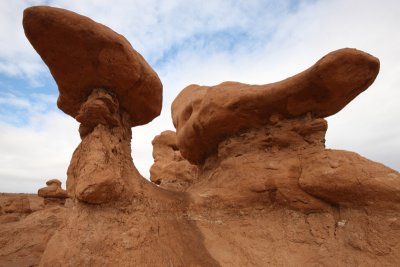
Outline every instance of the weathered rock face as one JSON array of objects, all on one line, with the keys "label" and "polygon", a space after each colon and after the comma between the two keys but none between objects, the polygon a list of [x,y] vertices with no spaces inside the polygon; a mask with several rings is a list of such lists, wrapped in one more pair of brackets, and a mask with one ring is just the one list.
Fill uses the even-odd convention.
[{"label": "weathered rock face", "polygon": [[258,127],[267,123],[270,116],[274,114],[279,114],[286,118],[294,118],[311,112],[315,118],[323,118],[334,114],[340,110],[353,99],[371,85],[379,71],[379,62],[377,58],[363,52],[353,49],[341,49],[328,54],[311,67],[301,73],[280,82],[264,85],[250,85],[233,82],[226,82],[216,86],[205,86],[191,85],[185,88],[177,97],[172,104],[172,115],[174,124],[177,130],[177,136],[178,146],[183,156],[192,163],[199,164],[203,163],[206,157],[215,152],[219,142],[240,130]]},{"label": "weathered rock face", "polygon": [[380,164],[372,162],[351,152],[328,150],[324,146],[327,123],[323,118],[336,113],[373,82],[379,70],[379,60],[365,53],[351,49],[339,50],[329,54],[308,70],[281,82],[259,87],[230,82],[213,87],[190,86],[182,91],[172,105],[173,119],[178,133],[164,132],[153,141],[155,164],[152,169],[152,179],[159,187],[145,180],[134,167],[131,156],[131,126],[149,121],[160,107],[161,89],[157,76],[125,39],[103,26],[71,12],[45,7],[34,7],[24,13],[24,24],[27,36],[49,67],[59,86],[60,94],[59,107],[80,122],[79,131],[82,141],[74,153],[68,170],[67,191],[74,200],[71,207],[64,208],[66,221],[52,235],[41,258],[40,266],[305,266],[311,265],[338,266],[400,266],[400,234],[399,173]]},{"label": "weathered rock face", "polygon": [[68,196],[67,192],[61,187],[61,181],[57,179],[52,179],[46,182],[47,186],[38,190],[38,196],[44,198],[44,204],[59,204],[64,205],[66,200]]},{"label": "weathered rock face", "polygon": [[4,267],[33,266],[37,266],[39,263],[48,241],[63,221],[66,209],[59,206],[43,206],[43,199],[35,194],[8,194],[0,193],[0,266]]},{"label": "weathered rock face", "polygon": [[133,182],[127,174],[132,167],[131,148],[130,144],[131,138],[130,116],[125,112],[120,112],[119,102],[107,91],[103,89],[94,89],[92,93],[87,100],[82,106],[76,118],[81,124],[79,130],[81,135],[82,141],[74,153],[68,170],[67,189],[70,196],[75,197],[79,200],[90,203],[103,203],[120,199],[122,197],[128,198],[132,192],[131,190],[134,186]]},{"label": "weathered rock face", "polygon": [[198,168],[190,163],[182,157],[177,147],[176,138],[176,133],[172,131],[163,131],[160,135],[156,136],[152,142],[153,146],[153,153],[154,163],[150,170],[150,180],[161,187],[169,190],[180,191],[184,191],[196,180]]},{"label": "weathered rock face", "polygon": [[57,104],[60,109],[73,117],[77,116],[82,103],[88,98],[94,88],[112,89],[121,106],[131,117],[131,126],[145,124],[160,114],[162,103],[162,85],[157,75],[139,53],[135,51],[126,39],[109,28],[88,18],[66,10],[52,7],[36,6],[24,10],[23,25],[27,38],[49,68],[57,84],[60,93]]},{"label": "weathered rock face", "polygon": [[[139,174],[132,162],[130,142],[132,126],[144,123],[152,119],[161,108],[161,84],[156,75],[139,55],[130,47],[125,39],[103,26],[69,11],[47,7],[33,7],[24,12],[24,24],[26,35],[48,66],[59,86],[60,94],[58,103],[61,109],[71,115],[81,123],[79,130],[82,141],[75,151],[68,169],[67,192],[74,199],[73,208],[68,210],[68,219],[65,223],[50,240],[40,262],[42,266],[218,266],[201,243],[202,236],[193,222],[187,219],[186,213],[188,200],[186,195],[162,189],[147,181]],[[75,69],[78,65],[83,69]]]},{"label": "weathered rock face", "polygon": [[400,177],[399,173],[381,164],[373,162],[351,152],[325,149],[325,132],[328,126],[324,119],[306,116],[298,119],[276,121],[271,125],[247,130],[225,139],[218,146],[217,153],[209,157],[203,165],[199,167],[197,182],[190,187],[187,191],[196,197],[196,201],[202,205],[207,201],[227,204],[242,207],[257,205],[278,205],[305,212],[321,212],[330,210],[332,206],[361,207],[380,207],[391,206],[400,202]]},{"label": "weathered rock face", "polygon": [[3,194],[2,192],[0,200],[0,214],[28,214],[32,212],[32,209],[28,197],[23,194]]},{"label": "weathered rock face", "polygon": [[[130,143],[131,137],[131,127],[149,122],[161,112],[162,86],[157,75],[142,57],[134,50],[126,39],[112,30],[85,17],[66,10],[49,7],[31,7],[24,11],[23,23],[26,36],[47,65],[58,85],[59,93],[58,106],[66,113],[74,117],[80,124],[79,130],[82,142],[75,151],[68,170],[67,191],[71,197],[87,203],[97,204],[120,200],[128,200],[143,180],[132,164]],[[134,173],[137,177],[133,180],[129,172]]]}]

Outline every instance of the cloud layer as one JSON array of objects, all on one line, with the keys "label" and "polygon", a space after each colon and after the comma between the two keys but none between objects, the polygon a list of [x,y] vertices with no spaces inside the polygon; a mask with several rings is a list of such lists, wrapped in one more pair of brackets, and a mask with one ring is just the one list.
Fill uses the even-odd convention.
[{"label": "cloud layer", "polygon": [[[375,83],[339,113],[329,118],[329,128],[327,138],[328,147],[355,151],[373,160],[379,161],[400,171],[400,127],[398,121],[400,110],[397,103],[400,93],[396,88],[400,81],[400,50],[400,38],[397,32],[400,19],[396,11],[400,10],[399,1],[345,1],[341,0],[317,1],[212,1],[206,5],[203,1],[130,1],[114,0],[111,6],[109,1],[54,1],[4,1],[0,3],[0,75],[16,82],[0,83],[0,191],[13,191],[34,192],[49,178],[58,177],[65,181],[65,174],[73,150],[79,142],[76,122],[55,108],[56,87],[47,81],[50,77],[46,67],[24,37],[21,22],[22,11],[28,5],[45,4],[66,8],[88,16],[126,36],[136,50],[144,56],[158,73],[164,85],[164,101],[162,115],[147,125],[134,128],[132,145],[135,164],[143,175],[149,177],[148,170],[152,162],[151,139],[165,129],[173,129],[170,114],[170,104],[181,89],[192,83],[210,85],[229,80],[258,84],[273,82],[283,79],[307,68],[326,53],[344,47],[355,47],[377,56],[381,62],[381,71]],[[29,83],[30,88],[22,88],[17,81]]]}]

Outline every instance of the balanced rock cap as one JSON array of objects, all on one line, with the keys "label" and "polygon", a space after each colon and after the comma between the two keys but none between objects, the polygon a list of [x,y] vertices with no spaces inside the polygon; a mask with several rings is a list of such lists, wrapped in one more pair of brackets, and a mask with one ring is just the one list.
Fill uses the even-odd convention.
[{"label": "balanced rock cap", "polygon": [[60,180],[56,179],[51,179],[52,180],[48,180],[46,183],[47,186],[51,186],[53,185],[57,187],[61,187],[62,183]]},{"label": "balanced rock cap", "polygon": [[263,85],[251,85],[234,82],[227,82],[214,86],[205,86],[191,85],[182,90],[172,104],[172,116],[177,134],[177,144],[182,156],[194,164],[202,164],[206,157],[216,151],[219,142],[241,130],[261,126],[269,123],[270,116],[277,114],[287,119],[302,116],[309,113],[316,118],[323,118],[337,113],[359,94],[368,88],[374,81],[379,71],[380,64],[378,59],[364,52],[355,49],[345,48],[329,53],[308,69],[296,75],[279,82]]},{"label": "balanced rock cap", "polygon": [[41,188],[38,191],[38,196],[45,198],[56,198],[63,199],[68,198],[68,196],[67,192],[63,189],[61,187],[61,181],[60,181],[57,179],[53,179],[46,182],[47,187]]},{"label": "balanced rock cap", "polygon": [[113,92],[119,101],[121,108],[130,114],[132,121],[131,126],[141,125],[149,122],[160,114],[162,105],[162,84],[158,76],[141,55],[134,50],[131,45],[124,37],[105,26],[94,21],[89,18],[64,9],[45,6],[34,6],[24,10],[23,23],[25,34],[35,49],[49,68],[58,86],[59,94],[57,105],[61,110],[75,118],[80,108],[94,88],[103,88]]}]

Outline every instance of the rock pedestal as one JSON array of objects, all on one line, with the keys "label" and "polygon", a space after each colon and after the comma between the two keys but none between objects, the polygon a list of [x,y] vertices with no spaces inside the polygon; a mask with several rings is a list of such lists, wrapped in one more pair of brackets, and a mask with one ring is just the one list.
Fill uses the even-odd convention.
[{"label": "rock pedestal", "polygon": [[[42,6],[29,8],[24,11],[23,23],[26,36],[47,65],[57,83],[60,94],[57,103],[60,109],[81,123],[79,130],[82,141],[74,153],[68,170],[67,189],[70,196],[86,203],[98,204],[113,201],[128,201],[139,190],[144,181],[132,164],[130,143],[131,137],[131,127],[147,123],[160,114],[162,103],[162,85],[157,75],[139,53],[136,52],[125,38],[107,27],[88,18],[63,9]],[[136,173],[133,180],[126,172]]]},{"label": "rock pedestal", "polygon": [[38,196],[44,198],[44,204],[47,205],[57,204],[64,205],[68,196],[67,192],[61,187],[61,181],[57,179],[51,179],[46,182],[47,187],[42,188],[38,190]]}]

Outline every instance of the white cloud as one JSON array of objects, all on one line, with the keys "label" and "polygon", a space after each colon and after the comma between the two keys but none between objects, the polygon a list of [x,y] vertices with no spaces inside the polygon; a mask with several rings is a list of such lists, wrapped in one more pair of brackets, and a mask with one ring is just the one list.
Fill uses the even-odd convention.
[{"label": "white cloud", "polygon": [[[49,179],[53,178],[57,178],[65,182],[66,176],[66,168],[70,160],[73,151],[80,141],[77,129],[78,127],[77,123],[72,119],[60,112],[51,110],[43,113],[27,112],[29,115],[27,124],[19,127],[8,123],[0,122],[0,176],[1,192],[35,192],[41,187],[45,186],[45,182]],[[30,108],[40,110],[34,103],[30,103]]]},{"label": "white cloud", "polygon": [[[206,4],[202,1],[127,1],[115,0],[111,6],[108,1],[69,1],[53,0],[47,2],[79,12],[107,25],[126,36],[137,50],[153,63],[164,84],[164,102],[162,114],[150,124],[133,129],[132,147],[135,164],[143,175],[148,177],[148,170],[152,162],[151,139],[163,130],[173,129],[170,114],[170,104],[182,88],[192,83],[212,85],[228,80],[260,84],[280,80],[304,70],[329,51],[344,47],[355,47],[377,56],[381,62],[381,71],[375,83],[339,113],[329,118],[329,127],[326,146],[355,151],[374,160],[382,162],[400,171],[400,127],[398,121],[400,110],[397,103],[400,96],[400,91],[396,89],[400,81],[400,37],[397,33],[400,18],[397,14],[400,7],[399,1],[346,1],[342,0],[322,1],[303,1],[293,10],[286,1],[213,1]],[[79,141],[76,123],[68,117],[53,111],[31,116],[27,125],[16,127],[4,122],[0,125],[0,151],[8,151],[2,154],[0,183],[12,188],[9,178],[13,177],[28,187],[30,179],[35,180],[65,174],[73,150]],[[0,72],[12,75],[23,75],[31,79],[47,71],[23,35],[21,24],[22,10],[30,1],[3,1],[0,6]],[[52,97],[47,101],[38,100],[36,104],[51,103]],[[230,33],[241,33],[239,39]],[[14,103],[24,105],[22,99]]]}]

